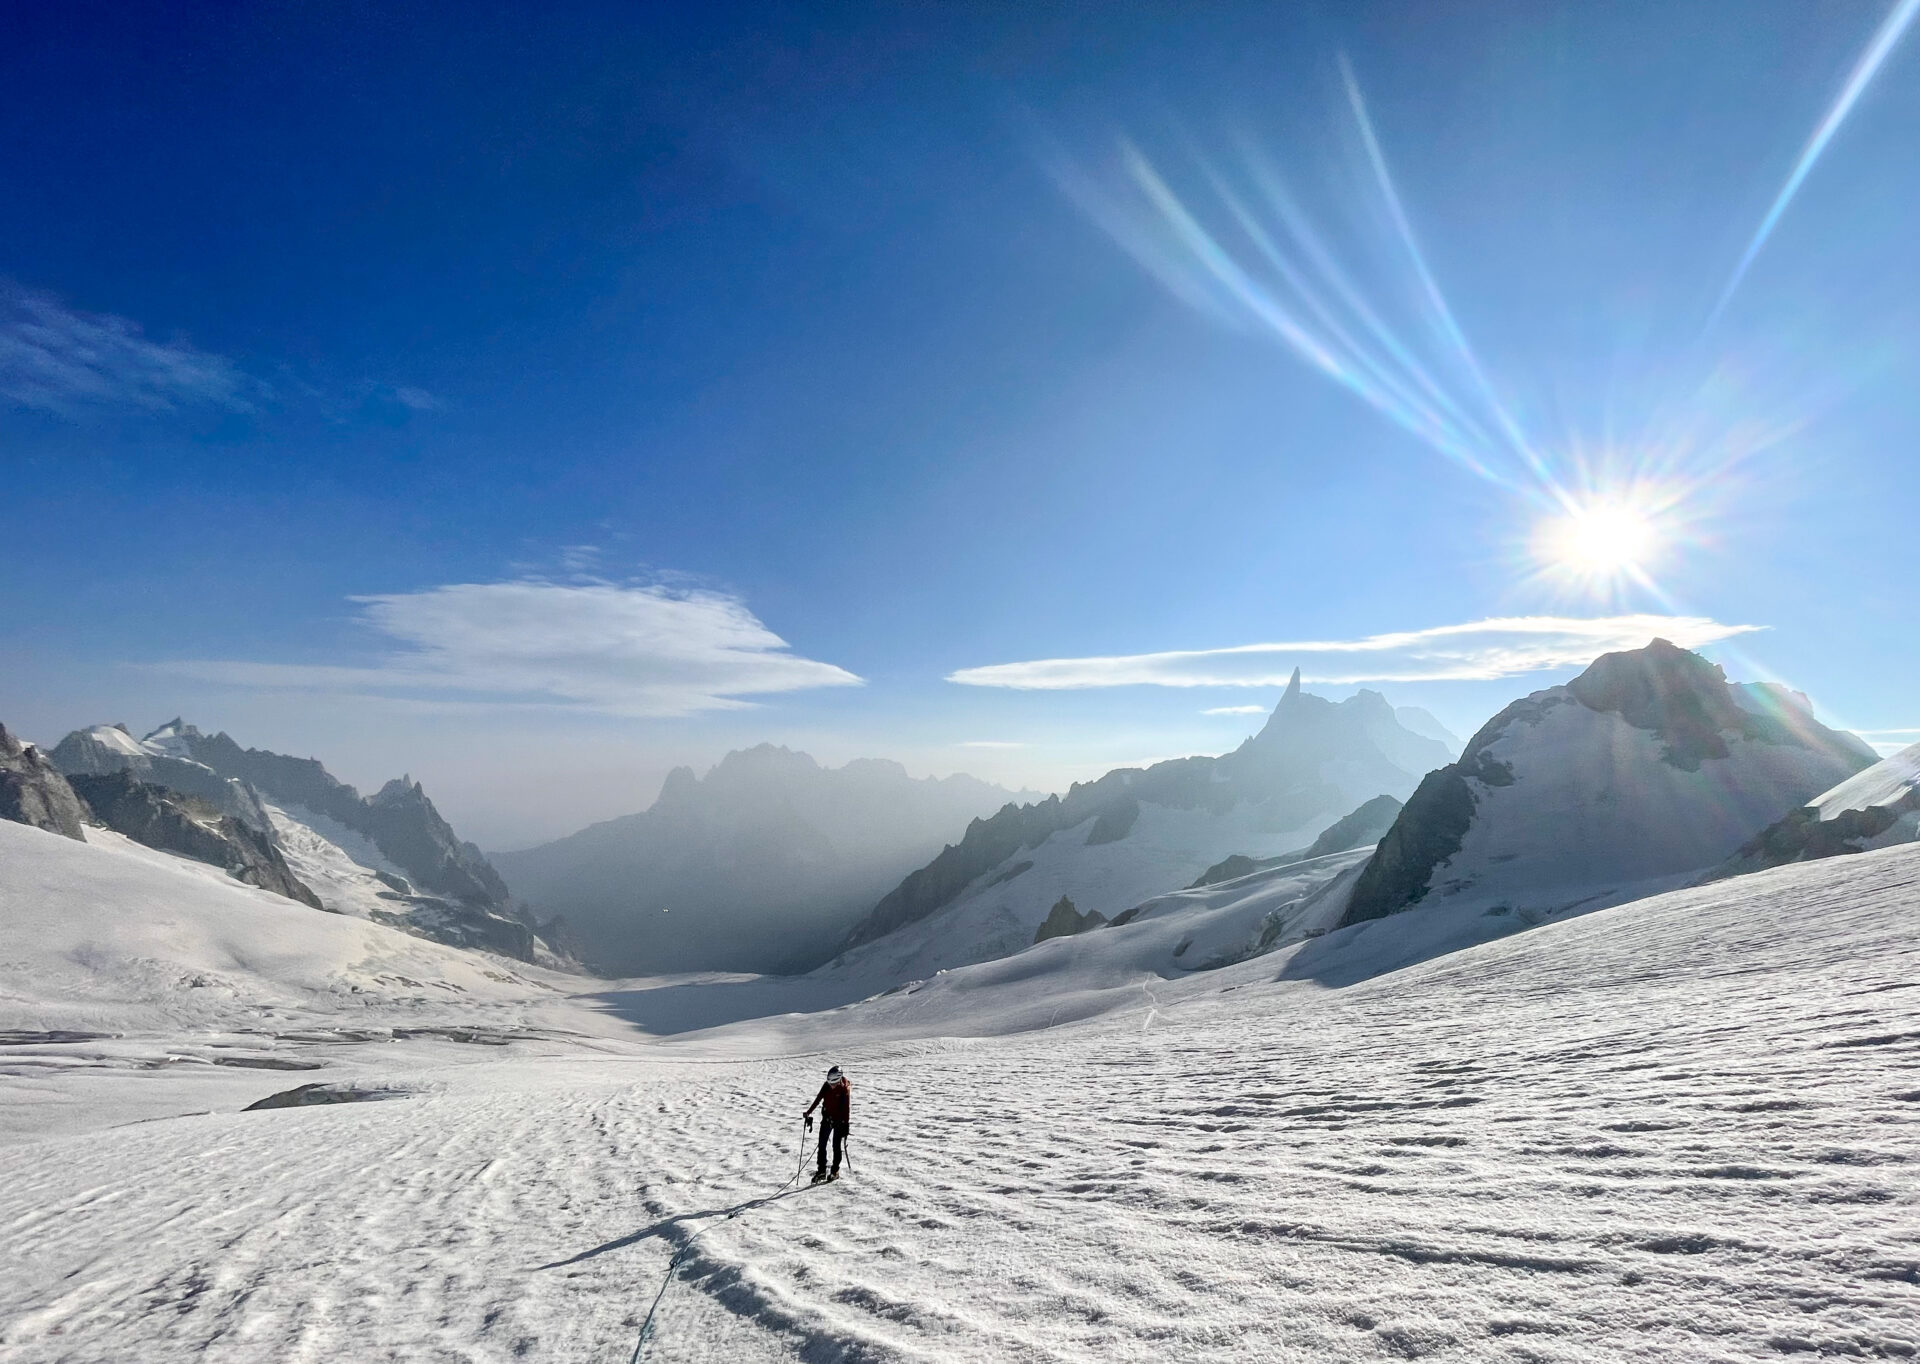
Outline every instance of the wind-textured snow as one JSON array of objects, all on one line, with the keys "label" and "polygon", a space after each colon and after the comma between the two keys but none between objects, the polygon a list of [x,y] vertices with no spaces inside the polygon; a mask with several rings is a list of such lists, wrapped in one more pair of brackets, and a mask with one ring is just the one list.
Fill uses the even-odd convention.
[{"label": "wind-textured snow", "polygon": [[[497,1046],[454,1045],[446,1036],[350,1045],[264,1031],[253,1037],[258,1055],[324,1068],[298,1076],[197,1066],[218,1111],[74,1131],[72,1122],[6,1149],[0,1186],[0,1345],[9,1361],[625,1360],[670,1257],[705,1227],[668,1288],[644,1357],[658,1360],[1747,1360],[1792,1355],[1910,1358],[1920,1352],[1920,848],[1786,867],[1555,923],[1350,987],[1330,990],[1299,966],[1380,939],[1393,918],[1250,960],[1173,1001],[1143,972],[1138,1006],[1075,1025],[973,1039],[890,1040],[895,996],[839,1013],[830,1055],[775,1055],[777,1031],[765,1023],[704,1035],[691,1047],[502,1032]],[[175,889],[181,926],[150,930],[153,960],[207,951],[194,924],[219,917],[230,953],[252,943],[242,910],[306,916],[329,936],[294,955],[305,982],[286,1003],[237,995],[204,1016],[232,1030],[251,1010],[319,1009],[329,973],[369,971],[340,934],[377,948],[483,959],[201,879],[220,906]],[[829,1059],[849,1068],[855,1085],[851,1175],[760,1202],[796,1170],[799,1113]],[[81,860],[132,855],[0,825],[11,885],[28,839],[56,849],[38,883],[50,916],[107,887]],[[251,1097],[344,1075],[412,1097],[243,1114],[234,1078],[251,1082]],[[205,1041],[154,1001],[119,1046]],[[1024,955],[1037,1001],[1055,984],[1048,962],[1124,928],[1048,943]],[[0,1061],[10,1106],[25,1085],[58,1093],[79,1082]],[[55,1003],[24,997],[44,960],[7,977],[6,1017],[29,1017]],[[64,929],[72,974],[44,984],[55,995],[85,990],[87,934]],[[238,979],[270,979],[276,962],[228,962]],[[391,1018],[410,992],[386,985],[374,1014]],[[108,1097],[90,1098],[97,1123],[123,1119]]]}]

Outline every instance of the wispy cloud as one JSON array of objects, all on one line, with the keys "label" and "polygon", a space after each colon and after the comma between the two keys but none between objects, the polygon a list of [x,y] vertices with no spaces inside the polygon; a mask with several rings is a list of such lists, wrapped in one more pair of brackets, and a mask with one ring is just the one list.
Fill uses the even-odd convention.
[{"label": "wispy cloud", "polygon": [[413,411],[432,411],[440,409],[442,404],[432,393],[415,386],[402,385],[393,388],[392,393],[396,401]]},{"label": "wispy cloud", "polygon": [[1311,682],[1332,683],[1492,680],[1550,669],[1584,665],[1600,653],[1643,646],[1657,636],[1685,647],[1699,647],[1765,627],[1723,624],[1703,617],[1627,615],[1595,618],[1509,617],[1355,639],[1260,643],[1212,650],[1174,651],[1124,656],[1036,660],[961,669],[946,680],[966,685],[1045,690],[1142,685],[1181,686],[1282,686],[1297,663]]},{"label": "wispy cloud", "polygon": [[740,698],[818,688],[862,685],[859,677],[839,667],[797,656],[736,597],[715,591],[681,591],[659,585],[571,584],[522,580],[487,584],[455,584],[414,592],[354,598],[362,622],[396,647],[369,666],[312,665],[232,660],[193,660],[153,665],[172,674],[234,686],[338,693],[552,706],[638,717],[666,717],[751,706]]},{"label": "wispy cloud", "polygon": [[11,405],[66,415],[96,407],[124,407],[158,412],[199,405],[249,412],[267,395],[266,387],[229,359],[178,339],[161,343],[145,336],[138,324],[119,316],[84,313],[67,307],[51,296],[0,282],[0,399]]},{"label": "wispy cloud", "polygon": [[1249,705],[1213,707],[1205,709],[1201,713],[1206,716],[1232,716],[1263,715],[1267,713],[1268,707],[1257,704]]},{"label": "wispy cloud", "polygon": [[1896,727],[1894,728],[1864,729],[1855,731],[1884,757],[1900,752],[1920,741],[1920,727]]},{"label": "wispy cloud", "polygon": [[956,746],[960,748],[994,750],[1016,750],[1028,747],[1027,743],[1015,741],[975,740],[973,741],[961,741]]}]

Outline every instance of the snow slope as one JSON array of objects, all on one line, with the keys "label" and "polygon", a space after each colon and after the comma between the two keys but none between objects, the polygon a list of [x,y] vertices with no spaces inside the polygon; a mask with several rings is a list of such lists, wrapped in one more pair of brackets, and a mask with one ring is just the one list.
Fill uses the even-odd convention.
[{"label": "snow slope", "polygon": [[847,952],[814,974],[825,978],[858,977],[880,986],[918,979],[943,970],[1008,956],[1033,944],[1037,927],[1053,903],[1066,894],[1080,912],[1097,911],[1109,920],[1194,878],[1192,874],[1243,850],[1300,847],[1312,842],[1324,818],[1284,829],[1272,829],[1272,809],[1264,803],[1241,803],[1225,813],[1144,804],[1126,839],[1089,846],[1095,818],[1053,834],[1037,847],[1025,849],[980,878],[974,887],[937,915]]},{"label": "snow slope", "polygon": [[1920,743],[1916,743],[1876,764],[1823,794],[1813,803],[1820,819],[1831,819],[1844,812],[1894,806],[1906,801],[1920,785]]},{"label": "snow slope", "polygon": [[[1920,1349],[1920,993],[1920,847],[1775,870],[1591,914],[1335,991],[1293,967],[1313,951],[1362,950],[1395,920],[1344,930],[1198,977],[1212,989],[1130,1011],[1003,1037],[896,1040],[897,996],[839,1014],[833,1052],[790,1056],[765,1025],[741,1026],[684,1047],[560,1053],[517,1040],[440,1069],[383,1043],[407,1100],[241,1113],[236,1108],[46,1138],[8,1148],[0,1208],[0,1349],[11,1362],[626,1359],[671,1256],[686,1248],[643,1355],[650,1360],[1510,1360],[1575,1362],[1741,1360],[1790,1354],[1911,1359]],[[835,1185],[778,1192],[795,1167],[798,1114],[829,1058],[848,1067],[856,1084],[851,1176]],[[342,940],[293,950],[301,1008],[355,960]],[[1023,952],[1034,1002],[1055,988],[1048,955],[1123,929]],[[220,885],[223,922],[254,908],[250,891]],[[30,830],[1,830],[76,855],[107,855]],[[260,1095],[302,1077],[256,1075]],[[346,933],[378,930],[306,913]],[[433,950],[403,937],[379,950]]]},{"label": "snow slope", "polygon": [[0,822],[0,921],[7,933],[0,969],[0,1029],[19,1030],[233,1029],[268,1019],[281,1027],[402,1018],[423,1002],[458,998],[464,1007],[514,1006],[551,993],[553,977],[520,963],[445,946],[359,919],[320,912],[234,881],[218,869],[142,847],[110,831],[94,830],[85,845],[16,824]]}]

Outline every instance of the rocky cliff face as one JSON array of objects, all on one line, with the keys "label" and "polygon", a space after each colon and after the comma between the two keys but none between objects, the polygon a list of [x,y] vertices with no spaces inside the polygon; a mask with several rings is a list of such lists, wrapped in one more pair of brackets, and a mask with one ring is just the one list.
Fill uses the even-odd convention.
[{"label": "rocky cliff face", "polygon": [[1069,897],[1063,896],[1052,907],[1047,917],[1036,930],[1033,940],[1035,944],[1057,937],[1071,936],[1100,927],[1109,921],[1097,911],[1079,912]]},{"label": "rocky cliff face", "polygon": [[1458,761],[1425,777],[1357,881],[1344,923],[1371,921],[1429,902],[1487,902],[1494,907],[1550,910],[1617,894],[1625,887],[1694,873],[1715,865],[1771,821],[1868,764],[1870,751],[1857,738],[1820,726],[1796,695],[1779,688],[1729,685],[1719,667],[1661,639],[1642,649],[1603,656],[1571,683],[1535,693],[1507,707],[1473,737]]},{"label": "rocky cliff face", "polygon": [[85,841],[82,829],[90,813],[62,774],[35,746],[22,743],[0,724],[0,818],[29,825],[76,840]]},{"label": "rocky cliff face", "polygon": [[99,823],[147,846],[222,868],[236,879],[317,909],[323,907],[315,894],[294,876],[269,835],[223,813],[211,803],[196,796],[139,781],[130,770],[95,775],[75,775],[69,779]]},{"label": "rocky cliff face", "polygon": [[124,725],[101,726],[70,733],[47,754],[51,760],[68,777],[130,772],[142,782],[191,795],[214,806],[218,811],[270,836],[272,824],[257,791],[243,780],[222,776],[200,762],[155,751],[132,737]]}]

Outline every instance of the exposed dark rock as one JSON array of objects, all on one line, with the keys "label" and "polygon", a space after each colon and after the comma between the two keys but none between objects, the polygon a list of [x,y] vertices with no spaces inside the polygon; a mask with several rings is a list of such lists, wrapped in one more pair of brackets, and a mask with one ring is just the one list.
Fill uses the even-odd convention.
[{"label": "exposed dark rock", "polygon": [[1380,918],[1411,906],[1426,894],[1432,871],[1457,853],[1472,821],[1476,802],[1459,766],[1452,766],[1427,775],[1408,801],[1356,881],[1343,925]]},{"label": "exposed dark rock", "polygon": [[1033,868],[1035,864],[1032,860],[1022,860],[998,874],[987,885],[1000,885],[1011,881]]},{"label": "exposed dark rock", "polygon": [[1250,874],[1270,864],[1272,859],[1255,859],[1244,854],[1233,854],[1210,867],[1187,888],[1196,889],[1237,879]]},{"label": "exposed dark rock", "polygon": [[1052,907],[1047,917],[1035,932],[1034,943],[1038,943],[1052,938],[1075,935],[1099,927],[1108,921],[1097,911],[1089,911],[1084,914],[1079,913],[1070,898],[1064,895]]},{"label": "exposed dark rock", "polygon": [[194,759],[222,775],[245,780],[279,803],[296,805],[325,816],[365,836],[421,890],[509,912],[510,892],[496,871],[474,845],[459,841],[418,784],[405,778],[390,782],[371,798],[362,798],[355,788],[334,778],[317,759],[292,757],[256,749],[243,749],[224,732],[209,737],[177,720],[162,730],[174,733]]},{"label": "exposed dark rock", "polygon": [[224,869],[237,880],[320,909],[320,900],[294,876],[271,839],[261,831],[220,812],[213,804],[188,794],[139,781],[131,770],[99,775],[76,775],[70,780],[100,823],[146,846],[178,854]]},{"label": "exposed dark rock", "polygon": [[1139,800],[1129,799],[1109,807],[1100,814],[1086,839],[1086,846],[1096,846],[1121,841],[1127,836],[1140,814]]},{"label": "exposed dark rock", "polygon": [[1326,829],[1306,851],[1304,856],[1309,858],[1347,851],[1380,840],[1391,827],[1403,807],[1400,801],[1389,795],[1383,794],[1368,800]]},{"label": "exposed dark rock", "polygon": [[1894,802],[1862,809],[1845,810],[1828,819],[1821,819],[1817,806],[1797,808],[1743,846],[1706,880],[1716,880],[1796,862],[1810,861],[1865,851],[1866,843],[1886,833],[1903,817],[1920,810],[1920,787],[1916,787]]},{"label": "exposed dark rock", "polygon": [[322,1105],[386,1100],[408,1097],[404,1090],[377,1088],[336,1082],[307,1084],[269,1096],[246,1106],[242,1111],[249,1112]]},{"label": "exposed dark rock", "polygon": [[84,842],[83,825],[90,816],[83,799],[78,797],[65,777],[34,745],[23,744],[0,724],[0,817]]}]

